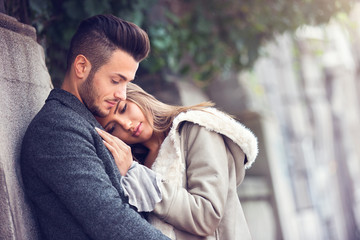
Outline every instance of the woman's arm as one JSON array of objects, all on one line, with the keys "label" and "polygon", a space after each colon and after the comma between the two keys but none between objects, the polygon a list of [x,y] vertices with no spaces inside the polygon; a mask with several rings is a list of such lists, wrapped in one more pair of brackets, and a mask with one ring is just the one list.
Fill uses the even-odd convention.
[{"label": "woman's arm", "polygon": [[129,204],[135,207],[138,212],[151,212],[154,208],[155,204],[161,201],[160,181],[160,177],[150,169],[133,161],[130,147],[120,139],[98,128],[96,130],[103,139],[105,145],[113,155],[116,164],[120,172],[123,177],[120,179],[120,183],[123,188],[125,194],[128,198]]},{"label": "woman's arm", "polygon": [[154,211],[158,216],[178,229],[189,232],[196,235],[205,236],[213,234],[222,218],[227,197],[229,182],[229,177],[228,162],[226,150],[222,136],[214,132],[208,131],[203,127],[190,123],[186,123],[182,130],[189,134],[181,135],[186,137],[184,147],[186,159],[186,163],[187,189],[181,188],[175,188],[165,182],[162,185],[162,201],[156,205]]}]

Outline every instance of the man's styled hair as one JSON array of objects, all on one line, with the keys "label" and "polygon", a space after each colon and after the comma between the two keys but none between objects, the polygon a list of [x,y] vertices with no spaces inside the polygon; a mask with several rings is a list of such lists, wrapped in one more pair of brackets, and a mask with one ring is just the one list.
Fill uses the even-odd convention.
[{"label": "man's styled hair", "polygon": [[135,61],[139,62],[148,56],[150,49],[150,43],[147,33],[135,24],[121,19],[112,15],[97,15],[82,21],[71,41],[67,57],[67,72],[69,71],[77,55],[82,54],[90,61],[92,67],[91,71],[93,74],[103,65],[108,61],[115,50],[119,49],[124,51],[134,58]]}]

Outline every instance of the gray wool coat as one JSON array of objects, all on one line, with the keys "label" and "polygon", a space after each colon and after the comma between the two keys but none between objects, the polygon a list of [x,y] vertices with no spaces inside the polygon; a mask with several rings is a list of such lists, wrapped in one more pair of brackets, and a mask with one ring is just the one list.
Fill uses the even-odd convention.
[{"label": "gray wool coat", "polygon": [[152,226],[133,209],[129,205],[119,182],[121,176],[110,153],[95,130],[94,126],[101,127],[88,109],[75,96],[61,89],[53,89],[43,107],[30,124],[24,136],[21,155],[21,170],[26,193],[31,201],[39,226],[42,238],[47,239],[132,239],[136,240],[143,239],[168,239]]}]

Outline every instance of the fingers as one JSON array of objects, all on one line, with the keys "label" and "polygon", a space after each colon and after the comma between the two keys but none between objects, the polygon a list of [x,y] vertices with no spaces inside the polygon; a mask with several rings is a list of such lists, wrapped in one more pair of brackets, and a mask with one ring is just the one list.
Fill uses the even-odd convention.
[{"label": "fingers", "polygon": [[128,147],[128,145],[126,144],[120,139],[115,136],[110,134],[105,131],[98,128],[95,128],[99,134],[104,140],[110,144],[115,147],[116,145],[120,147],[121,149],[126,150]]},{"label": "fingers", "polygon": [[103,142],[108,149],[112,154],[115,160],[116,158],[117,160],[118,155],[119,155],[115,148],[110,144],[108,142],[104,141]]},{"label": "fingers", "polygon": [[110,142],[115,141],[115,137],[117,139],[119,139],[114,136],[105,131],[98,128],[95,128],[99,135],[106,141]]},{"label": "fingers", "polygon": [[129,146],[122,141],[118,138],[98,128],[95,128],[100,136],[103,138],[104,145],[106,146],[113,156],[116,164],[122,176],[126,175],[127,172],[131,165],[133,161],[131,150],[130,146]]},{"label": "fingers", "polygon": [[96,129],[99,134],[103,139],[103,141],[106,146],[112,153],[113,155],[115,154],[120,156],[119,151],[123,151],[127,154],[131,153],[131,148],[126,144],[118,138],[100,129],[96,128]]}]

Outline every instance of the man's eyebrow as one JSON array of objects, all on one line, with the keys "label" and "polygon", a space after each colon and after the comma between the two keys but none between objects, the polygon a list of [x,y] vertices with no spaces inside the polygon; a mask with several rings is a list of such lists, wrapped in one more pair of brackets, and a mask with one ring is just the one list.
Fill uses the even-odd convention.
[{"label": "man's eyebrow", "polygon": [[[115,74],[117,75],[125,81],[126,81],[129,79],[123,75],[119,73]],[[136,77],[135,75],[134,79],[130,79],[129,81],[133,81]]]},{"label": "man's eyebrow", "polygon": [[115,74],[117,75],[121,78],[126,81],[127,79],[125,76],[119,73]]}]

